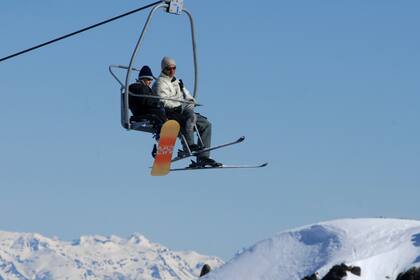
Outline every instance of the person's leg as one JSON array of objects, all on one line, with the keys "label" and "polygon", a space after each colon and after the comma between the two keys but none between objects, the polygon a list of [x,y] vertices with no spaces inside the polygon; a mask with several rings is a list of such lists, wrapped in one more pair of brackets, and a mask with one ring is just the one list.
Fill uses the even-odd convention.
[{"label": "person's leg", "polygon": [[197,119],[196,115],[193,110],[187,109],[185,109],[182,114],[184,121],[184,127],[183,132],[186,139],[188,145],[191,146],[194,144],[194,127],[196,123],[196,119]]},{"label": "person's leg", "polygon": [[[198,150],[194,147],[190,147],[193,145],[197,146],[194,143],[194,129],[196,117],[194,111],[189,110],[185,110],[177,112],[176,111],[166,110],[166,114],[168,118],[168,119],[172,119],[177,121],[180,125],[180,131],[183,136],[184,136],[185,140],[185,141],[181,141],[182,145],[183,151],[188,153],[189,150]],[[188,149],[187,144],[190,148]],[[185,143],[186,140],[187,143]]]},{"label": "person's leg", "polygon": [[[198,131],[201,137],[202,142],[201,144],[205,147],[203,148],[207,148],[211,147],[211,135],[212,127],[211,123],[207,120],[207,118],[197,113],[197,115],[196,113],[197,119],[196,123]],[[209,166],[214,167],[222,166],[222,164],[210,158],[210,151],[199,154],[197,157],[197,161],[195,164],[194,162],[189,166],[192,168],[196,168]]]},{"label": "person's leg", "polygon": [[[199,143],[205,147],[203,148],[209,148],[211,145],[212,126],[210,122],[209,122],[207,118],[198,113],[196,113],[196,119],[197,117],[196,123],[201,139],[203,143]],[[200,153],[200,157],[204,157],[209,158],[210,156],[210,152],[206,152],[201,154]]]}]

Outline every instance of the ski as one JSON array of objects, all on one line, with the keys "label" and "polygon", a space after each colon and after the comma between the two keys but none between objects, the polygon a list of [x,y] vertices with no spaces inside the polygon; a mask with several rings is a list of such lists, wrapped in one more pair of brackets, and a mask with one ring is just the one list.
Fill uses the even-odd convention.
[{"label": "ski", "polygon": [[184,155],[179,155],[171,160],[171,162],[179,161],[180,160],[191,157],[197,156],[202,153],[211,151],[225,147],[240,143],[244,141],[245,139],[245,137],[243,136],[234,141],[219,145],[207,148],[201,150],[183,154]]},{"label": "ski", "polygon": [[215,169],[235,169],[254,168],[260,168],[265,167],[269,164],[267,163],[262,163],[264,164],[256,165],[228,165],[222,164],[221,166],[211,167],[213,166],[197,167],[193,167],[175,168],[169,170],[171,171],[179,171],[196,170]]}]

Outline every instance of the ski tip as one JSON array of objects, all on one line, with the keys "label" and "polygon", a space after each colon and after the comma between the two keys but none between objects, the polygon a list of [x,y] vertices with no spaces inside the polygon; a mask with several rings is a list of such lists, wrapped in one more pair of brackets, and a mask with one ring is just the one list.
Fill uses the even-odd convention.
[{"label": "ski tip", "polygon": [[241,142],[245,140],[245,136],[241,136],[238,140],[238,142]]},{"label": "ski tip", "polygon": [[262,164],[261,163],[260,167],[266,167],[268,164],[268,162],[266,162]]}]

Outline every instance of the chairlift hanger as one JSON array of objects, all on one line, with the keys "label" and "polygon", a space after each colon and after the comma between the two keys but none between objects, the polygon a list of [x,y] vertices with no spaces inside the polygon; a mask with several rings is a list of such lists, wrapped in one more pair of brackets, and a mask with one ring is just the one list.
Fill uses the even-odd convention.
[{"label": "chairlift hanger", "polygon": [[[157,10],[162,9],[167,13],[177,15],[187,14],[190,22],[194,65],[194,85],[193,96],[197,101],[198,91],[198,65],[196,41],[194,20],[192,15],[184,6],[183,0],[164,0],[160,3],[155,5],[150,12],[145,23],[139,38],[136,44],[128,66],[116,65],[112,65],[108,68],[111,74],[121,86],[121,125],[128,130],[134,129],[137,130],[143,130],[138,125],[134,125],[130,122],[129,101],[129,95],[131,94],[128,89],[131,79],[132,73],[135,71],[140,71],[134,65],[137,56],[140,50],[146,33],[153,17]],[[126,70],[125,82],[122,82],[112,71],[113,68],[117,68]],[[142,97],[151,98],[163,99],[165,98],[144,96]],[[191,103],[188,101],[184,101],[184,103]]]}]

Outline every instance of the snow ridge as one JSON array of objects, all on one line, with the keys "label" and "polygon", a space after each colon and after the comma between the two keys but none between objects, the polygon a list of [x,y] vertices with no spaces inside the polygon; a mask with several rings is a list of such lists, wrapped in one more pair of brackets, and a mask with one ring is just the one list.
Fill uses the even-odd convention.
[{"label": "snow ridge", "polygon": [[17,279],[21,280],[32,279],[38,280],[61,279],[114,279],[123,280],[128,279],[157,280],[161,279],[170,280],[181,280],[197,279],[203,264],[207,263],[214,267],[222,266],[223,262],[215,257],[207,257],[191,251],[187,252],[175,252],[159,244],[150,242],[147,238],[139,234],[135,234],[126,239],[115,236],[108,237],[99,235],[87,236],[82,236],[77,240],[70,242],[47,238],[39,234],[29,233],[22,233],[0,232],[0,279],[13,280]]},{"label": "snow ridge", "polygon": [[344,262],[349,265],[361,266],[362,272],[362,277],[350,275],[346,279],[371,280],[396,279],[397,275],[411,267],[416,265],[420,266],[420,221],[389,219],[346,219],[320,223],[277,234],[272,238],[262,241],[242,252],[218,270],[207,276],[205,280],[254,280],[258,279],[265,280],[298,280],[317,271],[321,276],[325,275],[332,266]]}]

